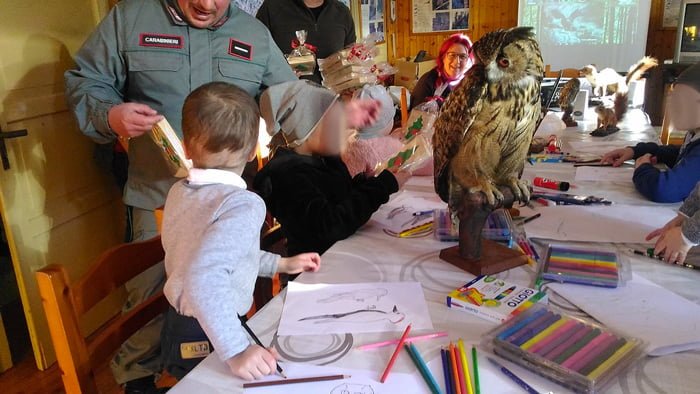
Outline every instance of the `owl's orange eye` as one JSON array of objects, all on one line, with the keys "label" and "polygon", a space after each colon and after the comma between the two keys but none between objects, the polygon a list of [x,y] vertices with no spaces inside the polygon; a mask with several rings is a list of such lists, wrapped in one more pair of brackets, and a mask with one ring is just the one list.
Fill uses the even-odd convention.
[{"label": "owl's orange eye", "polygon": [[500,67],[505,68],[509,67],[510,63],[508,59],[504,57],[499,59],[498,60],[497,62]]}]

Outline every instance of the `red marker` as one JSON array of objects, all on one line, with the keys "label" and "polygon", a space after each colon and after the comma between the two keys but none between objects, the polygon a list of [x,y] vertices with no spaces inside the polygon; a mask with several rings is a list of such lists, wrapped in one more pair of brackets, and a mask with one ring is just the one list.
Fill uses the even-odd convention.
[{"label": "red marker", "polygon": [[540,177],[536,177],[533,181],[534,186],[550,189],[561,191],[568,191],[570,187],[570,183],[566,182],[549,179]]}]

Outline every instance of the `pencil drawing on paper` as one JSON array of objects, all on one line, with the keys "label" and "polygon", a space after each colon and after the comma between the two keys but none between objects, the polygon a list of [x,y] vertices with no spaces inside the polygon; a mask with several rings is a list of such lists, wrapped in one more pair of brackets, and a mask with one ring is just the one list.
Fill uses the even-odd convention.
[{"label": "pencil drawing on paper", "polygon": [[335,387],[329,394],[374,394],[374,390],[371,385],[363,384],[344,383]]},{"label": "pencil drawing on paper", "polygon": [[363,289],[332,294],[326,298],[320,299],[316,302],[321,303],[331,303],[344,300],[351,300],[362,303],[369,299],[379,301],[380,299],[388,294],[388,289],[382,288],[375,288],[373,289]]},{"label": "pencil drawing on paper", "polygon": [[371,323],[386,320],[393,324],[397,324],[404,320],[406,314],[399,311],[395,304],[391,311],[385,311],[377,309],[373,304],[365,308],[344,312],[309,316],[301,318],[297,321],[314,321],[314,324],[322,324],[339,322],[346,323]]}]

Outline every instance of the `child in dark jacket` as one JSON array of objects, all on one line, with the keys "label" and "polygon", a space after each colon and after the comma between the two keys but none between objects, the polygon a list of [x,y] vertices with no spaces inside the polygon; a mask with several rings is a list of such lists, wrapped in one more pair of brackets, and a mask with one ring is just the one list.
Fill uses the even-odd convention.
[{"label": "child in dark jacket", "polygon": [[[611,151],[603,157],[602,162],[618,166],[630,159],[636,160],[633,178],[635,186],[639,192],[651,201],[662,203],[672,203],[679,202],[685,199],[700,180],[700,112],[697,107],[700,102],[700,64],[696,64],[685,71],[679,76],[669,100],[669,115],[674,128],[678,130],[688,130],[683,146],[661,146],[655,143],[640,143],[635,146]],[[669,170],[663,171],[655,167],[656,162],[668,165]]]},{"label": "child in dark jacket", "polygon": [[260,101],[261,113],[273,138],[273,157],[255,178],[254,187],[265,201],[268,209],[279,222],[288,241],[288,252],[293,255],[301,251],[325,252],[337,241],[349,237],[368,221],[372,214],[410,177],[410,173],[382,171],[377,177],[361,174],[352,178],[339,156],[346,146],[350,133],[342,104],[334,93],[329,90],[305,81],[295,81],[271,87],[263,93]]}]

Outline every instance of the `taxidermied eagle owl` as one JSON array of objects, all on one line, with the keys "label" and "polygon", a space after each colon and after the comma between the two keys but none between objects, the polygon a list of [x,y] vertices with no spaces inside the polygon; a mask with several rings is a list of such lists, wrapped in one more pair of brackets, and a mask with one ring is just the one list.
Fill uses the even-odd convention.
[{"label": "taxidermied eagle owl", "polygon": [[518,200],[525,202],[529,199],[528,186],[519,181],[519,175],[523,168],[534,131],[542,112],[540,101],[540,88],[544,68],[539,46],[530,27],[518,27],[507,30],[500,30],[487,34],[475,43],[472,49],[477,61],[448,98],[435,125],[434,146],[435,190],[454,212],[464,190],[472,193],[483,192],[491,206],[504,199],[497,186],[509,186]]}]

